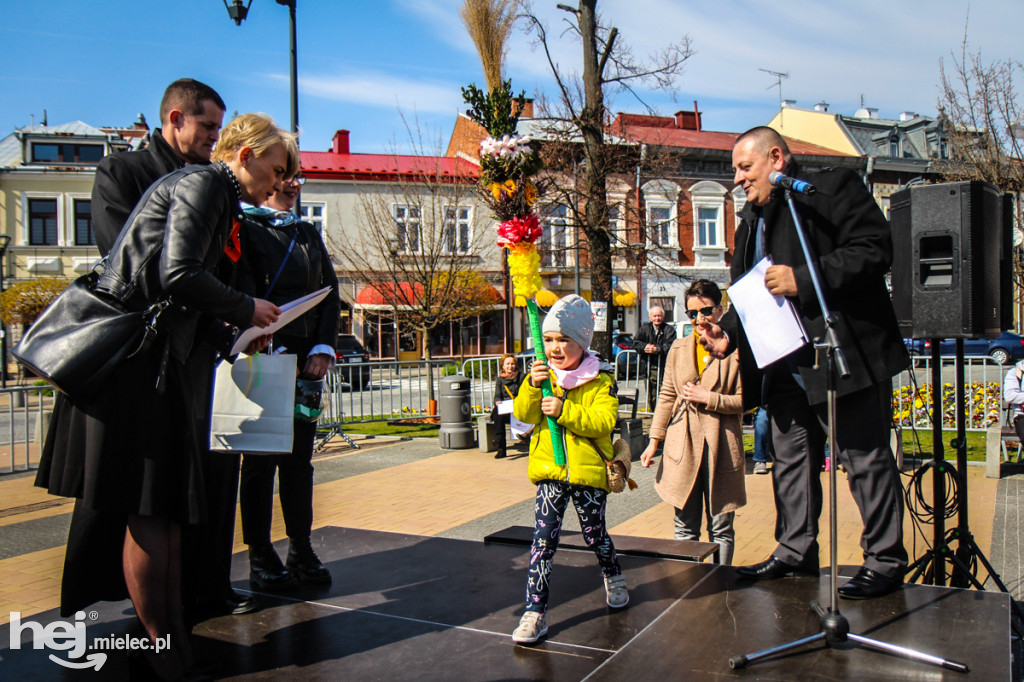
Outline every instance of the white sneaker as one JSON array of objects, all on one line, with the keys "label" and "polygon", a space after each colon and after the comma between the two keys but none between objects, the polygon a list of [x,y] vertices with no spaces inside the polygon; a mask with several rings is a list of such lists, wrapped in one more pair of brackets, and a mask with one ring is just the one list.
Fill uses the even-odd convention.
[{"label": "white sneaker", "polygon": [[518,626],[512,634],[512,638],[513,642],[522,644],[533,643],[545,635],[548,630],[544,613],[532,611],[526,611],[522,617]]},{"label": "white sneaker", "polygon": [[606,592],[606,602],[610,608],[623,608],[629,603],[629,597],[625,576],[620,574],[612,577],[605,577],[604,580]]},{"label": "white sneaker", "polygon": [[765,462],[755,462],[753,470],[754,474],[765,475],[769,473],[769,471]]}]

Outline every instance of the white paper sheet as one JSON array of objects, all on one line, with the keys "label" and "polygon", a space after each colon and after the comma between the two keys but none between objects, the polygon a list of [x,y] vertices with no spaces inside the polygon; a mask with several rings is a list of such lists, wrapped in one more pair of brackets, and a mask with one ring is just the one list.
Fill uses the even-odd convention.
[{"label": "white paper sheet", "polygon": [[763,368],[802,347],[808,339],[794,307],[786,297],[771,295],[764,283],[766,269],[773,263],[766,257],[729,287],[728,292],[730,300],[742,322],[746,336],[759,368]]},{"label": "white paper sheet", "polygon": [[324,299],[330,291],[331,287],[325,287],[319,290],[280,306],[282,313],[276,322],[263,328],[249,327],[238,335],[229,354],[234,355],[240,353],[249,345],[251,341],[260,336],[273,333],[282,328],[316,305]]},{"label": "white paper sheet", "polygon": [[525,423],[520,421],[513,416],[510,416],[510,429],[513,437],[517,437],[524,436],[532,432],[534,425]]},{"label": "white paper sheet", "polygon": [[497,403],[497,410],[498,414],[512,414],[513,410],[513,404],[514,402],[511,398],[506,400],[502,400]]}]

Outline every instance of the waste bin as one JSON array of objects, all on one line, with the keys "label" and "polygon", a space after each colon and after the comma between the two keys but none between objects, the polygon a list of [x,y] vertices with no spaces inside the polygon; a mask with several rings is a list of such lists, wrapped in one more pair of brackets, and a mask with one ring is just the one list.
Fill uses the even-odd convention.
[{"label": "waste bin", "polygon": [[460,374],[441,378],[439,410],[440,422],[439,437],[440,447],[448,449],[468,449],[476,446],[475,432],[472,422],[470,379]]}]

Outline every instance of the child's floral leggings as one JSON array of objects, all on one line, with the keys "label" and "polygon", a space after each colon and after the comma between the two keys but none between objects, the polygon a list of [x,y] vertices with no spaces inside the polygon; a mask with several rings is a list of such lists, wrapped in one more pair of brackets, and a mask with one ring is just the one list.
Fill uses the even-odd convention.
[{"label": "child's floral leggings", "polygon": [[557,549],[562,522],[570,497],[578,514],[585,542],[596,554],[603,576],[608,577],[619,575],[621,571],[612,541],[606,530],[605,512],[608,493],[601,489],[583,485],[575,485],[560,481],[545,480],[538,484],[535,506],[535,526],[528,573],[526,611],[546,612],[549,593],[549,581],[554,555]]}]

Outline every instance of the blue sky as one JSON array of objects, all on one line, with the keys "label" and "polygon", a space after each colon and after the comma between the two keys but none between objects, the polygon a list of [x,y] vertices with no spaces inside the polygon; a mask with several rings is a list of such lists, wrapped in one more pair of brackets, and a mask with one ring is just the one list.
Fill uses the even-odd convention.
[{"label": "blue sky", "polygon": [[[706,129],[739,131],[768,121],[779,106],[774,77],[758,69],[788,72],[782,95],[807,108],[825,99],[833,112],[852,113],[863,102],[891,118],[906,110],[934,115],[939,94],[939,60],[960,49],[969,4],[963,0],[902,3],[880,0],[841,3],[810,1],[725,0],[699,3],[688,0],[599,0],[598,9],[638,55],[689,34],[695,52],[681,78],[676,101],[660,93],[643,93],[665,116],[699,102]],[[247,20],[238,28],[228,17],[222,0],[88,0],[30,1],[0,0],[0,135],[41,120],[45,108],[51,125],[79,119],[93,125],[130,125],[141,111],[156,128],[160,95],[168,82],[185,75],[214,85],[232,111],[265,111],[289,126],[288,51],[288,12],[271,0],[254,0]],[[460,85],[482,81],[478,58],[457,14],[462,0],[298,0],[299,114],[303,149],[326,150],[336,129],[352,130],[352,151],[377,153],[410,148],[403,118],[426,131],[427,147],[444,146],[461,103]],[[1018,0],[976,0],[970,8],[968,37],[971,49],[981,48],[987,60],[1019,56],[1019,34],[1024,21],[1024,4]],[[544,57],[530,47],[530,38],[517,29],[513,37],[506,71],[517,90],[553,92]],[[580,47],[568,38],[553,45],[556,61],[569,72],[578,69]],[[565,13],[554,9],[557,0],[533,1],[555,36]],[[641,112],[640,104],[625,94],[610,101],[611,110]]]}]

